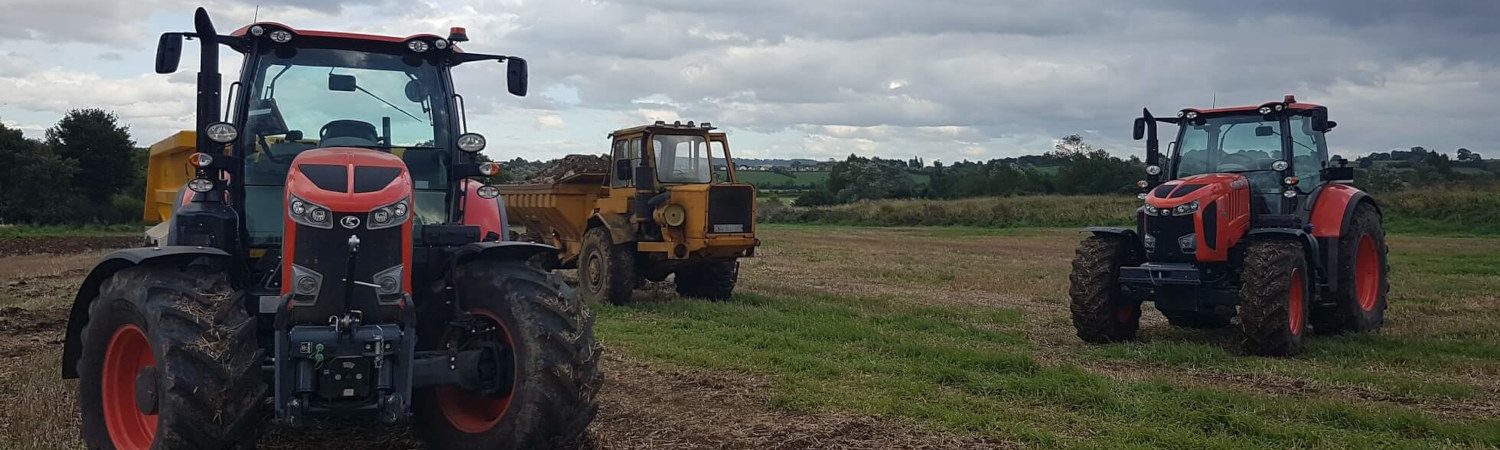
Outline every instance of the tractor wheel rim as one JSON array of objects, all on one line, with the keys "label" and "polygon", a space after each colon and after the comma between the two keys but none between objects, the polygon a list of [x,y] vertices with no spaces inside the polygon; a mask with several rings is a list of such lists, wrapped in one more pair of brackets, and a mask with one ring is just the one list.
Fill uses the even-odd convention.
[{"label": "tractor wheel rim", "polygon": [[[513,377],[513,386],[510,394],[502,398],[491,398],[456,387],[448,386],[437,388],[436,393],[440,409],[451,426],[460,431],[473,434],[488,432],[500,423],[508,409],[515,392],[519,389],[519,364],[513,364],[517,372]],[[513,347],[508,330],[496,314],[488,310],[476,309],[468,312],[490,321],[496,325],[495,337]],[[443,345],[446,345],[447,336],[445,336]]]},{"label": "tractor wheel rim", "polygon": [[101,379],[101,398],[106,428],[115,448],[122,450],[137,450],[150,448],[153,442],[159,415],[140,412],[136,397],[136,379],[140,371],[155,364],[149,341],[142,330],[134,324],[127,324],[117,329],[111,337],[105,353]]},{"label": "tractor wheel rim", "polygon": [[1304,284],[1303,275],[1301,269],[1293,269],[1289,288],[1290,290],[1288,298],[1288,325],[1290,330],[1293,335],[1300,335],[1303,329],[1304,315]]},{"label": "tractor wheel rim", "polygon": [[600,285],[603,271],[601,258],[597,255],[590,255],[586,264],[586,275],[589,285],[596,287]]},{"label": "tractor wheel rim", "polygon": [[1355,290],[1359,306],[1364,312],[1374,311],[1377,302],[1380,279],[1380,269],[1379,258],[1373,238],[1369,233],[1365,233],[1359,239],[1356,254],[1355,269]]}]

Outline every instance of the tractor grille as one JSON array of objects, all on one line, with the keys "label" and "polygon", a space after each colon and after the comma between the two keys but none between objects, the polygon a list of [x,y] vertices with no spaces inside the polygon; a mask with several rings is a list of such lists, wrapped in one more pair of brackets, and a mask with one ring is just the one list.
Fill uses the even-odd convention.
[{"label": "tractor grille", "polygon": [[[396,319],[390,307],[379,307],[374,289],[367,286],[354,285],[352,304],[345,304],[346,279],[371,282],[376,273],[402,263],[402,226],[375,230],[366,229],[364,222],[368,213],[334,213],[332,229],[320,229],[297,224],[292,263],[317,272],[323,277],[315,305],[299,306],[292,310],[294,321],[298,323],[326,323],[329,316],[341,315],[348,310],[361,310],[366,321],[390,321]],[[351,235],[358,235],[360,242],[353,277],[348,277],[349,251],[348,241]],[[352,230],[339,225],[345,216],[354,216],[360,219],[360,225]]]},{"label": "tractor grille", "polygon": [[1194,216],[1143,216],[1143,232],[1155,238],[1155,248],[1151,251],[1148,259],[1153,262],[1190,262],[1195,261],[1195,255],[1182,253],[1178,243],[1180,237],[1194,232]]},{"label": "tractor grille", "polygon": [[754,189],[749,186],[711,186],[708,192],[708,212],[709,226],[708,233],[748,233],[753,231],[754,199]]}]

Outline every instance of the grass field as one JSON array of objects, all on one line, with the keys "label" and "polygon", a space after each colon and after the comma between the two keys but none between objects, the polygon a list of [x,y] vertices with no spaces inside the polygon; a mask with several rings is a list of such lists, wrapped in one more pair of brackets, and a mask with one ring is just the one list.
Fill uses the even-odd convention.
[{"label": "grass field", "polygon": [[[795,177],[769,171],[753,170],[741,170],[736,172],[737,179],[742,182],[749,183],[763,189],[771,188],[776,189],[812,189],[827,182],[829,171],[788,172]],[[931,176],[915,173],[907,173],[908,177],[916,184],[928,184]]]},{"label": "grass field", "polygon": [[[1073,334],[1066,301],[1068,266],[1079,232],[1052,228],[865,228],[804,225],[762,225],[758,257],[744,260],[736,298],[722,304],[675,298],[665,286],[639,293],[631,306],[596,306],[598,335],[607,348],[602,410],[582,448],[1267,448],[1492,448],[1500,445],[1500,302],[1500,238],[1391,235],[1392,291],[1387,326],[1380,334],[1314,338],[1303,355],[1292,358],[1256,358],[1240,353],[1233,330],[1175,330],[1148,307],[1139,343],[1098,346],[1083,344]],[[57,341],[71,291],[97,252],[63,256],[33,255],[1,258],[0,296],[0,442],[0,448],[78,448],[73,383],[56,379]],[[395,449],[417,445],[403,428],[278,432],[262,441],[262,448],[302,448],[337,445]]]}]

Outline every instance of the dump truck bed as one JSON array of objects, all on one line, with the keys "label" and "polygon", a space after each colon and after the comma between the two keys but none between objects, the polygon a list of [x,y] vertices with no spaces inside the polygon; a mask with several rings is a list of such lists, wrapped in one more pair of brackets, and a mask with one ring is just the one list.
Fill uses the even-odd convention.
[{"label": "dump truck bed", "polygon": [[498,185],[510,224],[524,226],[529,234],[539,237],[562,250],[564,264],[579,254],[584,233],[587,229],[587,223],[596,206],[596,202],[603,188],[602,184],[607,174],[599,173],[585,173],[568,176],[550,184]]}]

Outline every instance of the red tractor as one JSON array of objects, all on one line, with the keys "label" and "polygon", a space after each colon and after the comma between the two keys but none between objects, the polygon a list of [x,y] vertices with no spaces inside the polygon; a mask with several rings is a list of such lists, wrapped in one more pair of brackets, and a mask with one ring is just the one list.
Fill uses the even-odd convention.
[{"label": "red tractor", "polygon": [[[418,435],[435,448],[540,448],[557,446],[580,435],[596,414],[600,348],[593,336],[593,315],[551,269],[558,249],[546,245],[508,241],[498,189],[476,179],[496,172],[499,166],[477,160],[486,139],[469,131],[449,72],[459,65],[490,61],[507,63],[508,92],[523,97],[527,88],[526,63],[519,57],[462,52],[456,45],[468,39],[460,27],[446,37],[429,34],[395,37],[304,30],[262,21],[221,36],[200,7],[193,32],[163,34],[155,61],[158,74],[177,70],[184,36],[201,44],[196,133],[179,133],[187,144],[182,162],[155,173],[192,174],[169,205],[170,217],[158,246],[113,252],[92,269],[77,294],[69,321],[62,363],[63,378],[78,378],[83,438],[89,448],[250,448],[270,422],[292,427],[335,416],[367,417],[371,422],[414,423]],[[242,74],[231,88],[227,114],[220,116],[219,46],[243,54]]]},{"label": "red tractor", "polygon": [[[1260,355],[1291,355],[1300,351],[1309,330],[1323,334],[1373,331],[1383,326],[1388,290],[1385,234],[1380,209],[1371,197],[1351,186],[1354,171],[1343,158],[1329,157],[1325,135],[1337,125],[1327,119],[1327,107],[1298,102],[1289,94],[1284,100],[1254,106],[1181,110],[1175,118],[1155,118],[1147,110],[1134,123],[1134,139],[1147,139],[1147,179],[1140,182],[1142,205],[1137,211],[1137,228],[1093,227],[1077,251],[1070,279],[1071,314],[1079,337],[1092,344],[1136,340],[1142,301],[1152,301],[1172,325],[1193,328],[1228,328],[1236,315],[1246,351]],[[1156,122],[1179,125],[1164,162],[1158,150]]]}]

